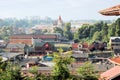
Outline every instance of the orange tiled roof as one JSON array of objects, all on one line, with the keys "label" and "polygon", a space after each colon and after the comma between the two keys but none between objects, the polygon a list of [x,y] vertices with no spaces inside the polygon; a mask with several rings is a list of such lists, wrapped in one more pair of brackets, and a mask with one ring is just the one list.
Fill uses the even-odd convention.
[{"label": "orange tiled roof", "polygon": [[111,16],[115,16],[116,14],[116,16],[120,15],[120,4],[109,8],[107,8],[98,12],[101,13],[103,15]]},{"label": "orange tiled roof", "polygon": [[118,76],[120,75],[120,66],[116,66],[112,68],[101,74],[100,75],[100,80],[109,80],[113,79]]},{"label": "orange tiled roof", "polygon": [[120,65],[120,57],[116,57],[108,59],[109,61],[115,64],[116,64]]}]

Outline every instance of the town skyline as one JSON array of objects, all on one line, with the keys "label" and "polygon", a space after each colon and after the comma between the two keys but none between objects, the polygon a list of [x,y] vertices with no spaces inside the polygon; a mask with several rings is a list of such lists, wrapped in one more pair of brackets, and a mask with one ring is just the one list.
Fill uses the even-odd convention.
[{"label": "town skyline", "polygon": [[113,6],[118,5],[120,2],[119,0],[107,0],[101,1],[91,0],[93,1],[87,0],[50,0],[52,1],[44,0],[1,0],[0,3],[1,3],[0,8],[1,12],[0,14],[0,18],[22,18],[34,16],[38,16],[43,17],[43,18],[47,16],[53,18],[51,19],[56,19],[61,15],[63,19],[63,20],[67,21],[72,20],[111,20],[116,19],[119,17],[117,16],[104,16],[98,13],[98,11],[99,11],[106,8]]}]

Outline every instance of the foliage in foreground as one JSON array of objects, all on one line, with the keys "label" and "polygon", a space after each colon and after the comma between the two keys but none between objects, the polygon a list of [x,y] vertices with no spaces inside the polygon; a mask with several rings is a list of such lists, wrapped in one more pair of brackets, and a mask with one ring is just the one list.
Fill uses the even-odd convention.
[{"label": "foliage in foreground", "polygon": [[58,79],[63,80],[65,80],[69,78],[70,76],[70,72],[68,67],[69,63],[70,65],[73,60],[73,58],[71,58],[71,52],[70,51],[65,53],[63,53],[63,51],[60,47],[59,52],[59,53],[54,54],[54,60],[52,60],[56,63],[55,64],[53,71],[54,80],[60,80]]},{"label": "foliage in foreground", "polygon": [[0,62],[0,79],[3,80],[22,80],[23,79],[21,75],[20,68],[18,66],[14,66],[9,62]]},{"label": "foliage in foreground", "polygon": [[86,62],[85,64],[78,69],[78,72],[80,76],[83,80],[98,80],[97,77],[97,76],[94,69],[93,65],[89,62]]}]

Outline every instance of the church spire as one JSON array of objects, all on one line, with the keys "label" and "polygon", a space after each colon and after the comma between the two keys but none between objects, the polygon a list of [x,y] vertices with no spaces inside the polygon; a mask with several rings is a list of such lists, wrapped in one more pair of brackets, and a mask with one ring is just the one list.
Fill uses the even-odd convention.
[{"label": "church spire", "polygon": [[58,20],[58,24],[63,24],[63,22],[61,16],[59,16]]},{"label": "church spire", "polygon": [[60,15],[58,20],[61,21],[62,21],[61,17]]},{"label": "church spire", "polygon": [[57,27],[61,27],[59,28],[63,29],[64,24],[60,15],[57,22]]}]

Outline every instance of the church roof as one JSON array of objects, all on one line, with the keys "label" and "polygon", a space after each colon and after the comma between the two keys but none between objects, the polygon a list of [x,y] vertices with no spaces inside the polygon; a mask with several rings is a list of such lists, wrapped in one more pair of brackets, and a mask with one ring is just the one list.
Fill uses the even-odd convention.
[{"label": "church roof", "polygon": [[63,23],[61,16],[60,15],[58,19],[58,23],[64,24]]}]

